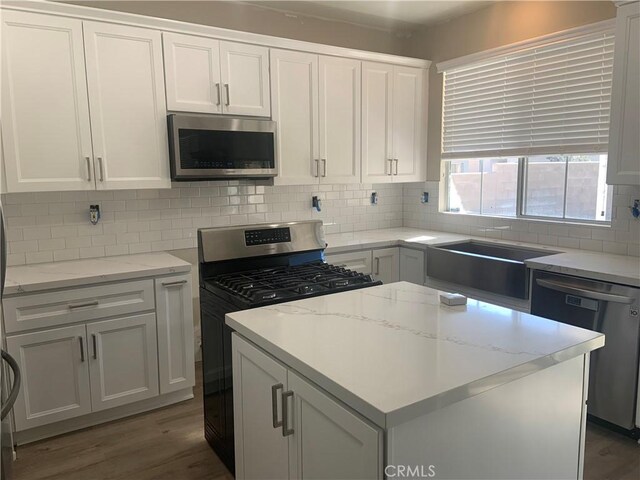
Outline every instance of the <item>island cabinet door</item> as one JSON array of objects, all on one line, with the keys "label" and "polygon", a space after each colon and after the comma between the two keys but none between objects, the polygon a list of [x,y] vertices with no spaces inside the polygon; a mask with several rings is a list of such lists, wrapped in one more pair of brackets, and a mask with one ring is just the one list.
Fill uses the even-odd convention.
[{"label": "island cabinet door", "polygon": [[289,460],[288,439],[283,436],[282,415],[282,402],[283,394],[287,389],[287,369],[281,364],[241,338],[237,334],[233,334],[232,342],[234,405],[236,479],[289,479]]},{"label": "island cabinet door", "polygon": [[285,434],[289,435],[290,461],[289,478],[306,478],[379,479],[383,478],[382,453],[382,432],[332,399],[326,394],[291,371],[288,371],[288,391],[293,393],[292,397],[285,396],[286,404],[284,411],[287,415],[284,426]]}]

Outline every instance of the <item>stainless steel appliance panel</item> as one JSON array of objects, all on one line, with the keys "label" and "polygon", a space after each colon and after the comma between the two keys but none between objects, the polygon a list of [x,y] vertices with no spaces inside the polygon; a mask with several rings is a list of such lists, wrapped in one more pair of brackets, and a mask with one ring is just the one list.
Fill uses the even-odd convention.
[{"label": "stainless steel appliance panel", "polygon": [[277,175],[277,162],[275,145],[276,125],[274,121],[240,118],[220,117],[203,115],[171,114],[168,118],[170,162],[172,180],[204,180],[213,178],[230,177],[268,178]]},{"label": "stainless steel appliance panel", "polygon": [[[325,241],[322,221],[302,221],[277,224],[263,224],[203,229],[198,229],[198,249],[201,262],[212,262],[269,255],[290,253],[324,249],[326,245]],[[268,243],[252,245],[248,245],[248,232],[276,230],[288,229],[290,236],[289,241],[279,241],[275,243]]]},{"label": "stainless steel appliance panel", "polygon": [[531,313],[564,323],[600,332],[605,334],[605,346],[591,354],[588,406],[588,413],[594,416],[628,430],[634,429],[638,386],[638,373],[640,357],[640,289],[632,287],[596,281],[575,277],[539,271],[534,271],[533,278]]}]

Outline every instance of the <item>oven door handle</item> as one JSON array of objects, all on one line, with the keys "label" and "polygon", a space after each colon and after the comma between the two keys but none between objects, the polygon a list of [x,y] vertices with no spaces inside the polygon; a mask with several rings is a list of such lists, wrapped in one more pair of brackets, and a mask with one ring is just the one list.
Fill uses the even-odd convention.
[{"label": "oven door handle", "polygon": [[617,303],[628,304],[633,303],[634,299],[631,297],[607,293],[597,291],[589,289],[576,287],[559,282],[543,279],[536,279],[536,283],[541,287],[557,291],[564,293],[586,297],[591,299]]},{"label": "oven door handle", "polygon": [[14,358],[2,349],[1,354],[1,358],[7,362],[13,373],[14,378],[11,390],[5,404],[2,405],[0,415],[0,420],[4,420],[5,418],[11,410],[17,398],[21,382],[21,375],[19,367]]}]

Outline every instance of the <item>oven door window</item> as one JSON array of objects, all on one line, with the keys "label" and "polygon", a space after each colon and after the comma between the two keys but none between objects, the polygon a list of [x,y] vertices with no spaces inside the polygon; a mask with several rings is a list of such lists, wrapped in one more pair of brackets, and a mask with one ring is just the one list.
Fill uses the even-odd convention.
[{"label": "oven door window", "polygon": [[243,170],[254,169],[275,169],[274,146],[274,134],[270,132],[258,132],[211,130],[179,129],[180,167],[184,170],[223,169]]}]

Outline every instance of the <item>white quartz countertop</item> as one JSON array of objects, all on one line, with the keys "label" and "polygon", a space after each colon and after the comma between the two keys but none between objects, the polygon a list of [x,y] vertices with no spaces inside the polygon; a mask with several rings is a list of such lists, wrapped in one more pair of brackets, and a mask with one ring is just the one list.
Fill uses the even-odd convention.
[{"label": "white quartz countertop", "polygon": [[239,333],[353,408],[382,428],[389,428],[595,349],[604,345],[604,335],[474,300],[463,306],[450,307],[440,304],[437,290],[405,282],[400,282],[227,314],[225,322]]},{"label": "white quartz countertop", "polygon": [[137,278],[174,273],[187,272],[191,270],[191,264],[165,252],[105,257],[79,260],[8,267],[6,273],[4,295],[9,295],[46,290]]},{"label": "white quartz countertop", "polygon": [[385,229],[326,235],[327,251],[328,255],[362,249],[401,246],[420,249],[425,249],[429,246],[473,239],[477,241],[490,243],[521,246],[549,252],[549,254],[541,253],[541,256],[526,261],[527,265],[534,269],[544,270],[634,286],[640,286],[640,257],[608,254],[552,246],[461,235],[452,233],[408,228]]},{"label": "white quartz countertop", "polygon": [[525,262],[530,268],[583,277],[640,287],[640,257],[633,257],[609,254],[589,252],[572,251],[564,253],[532,259]]}]

